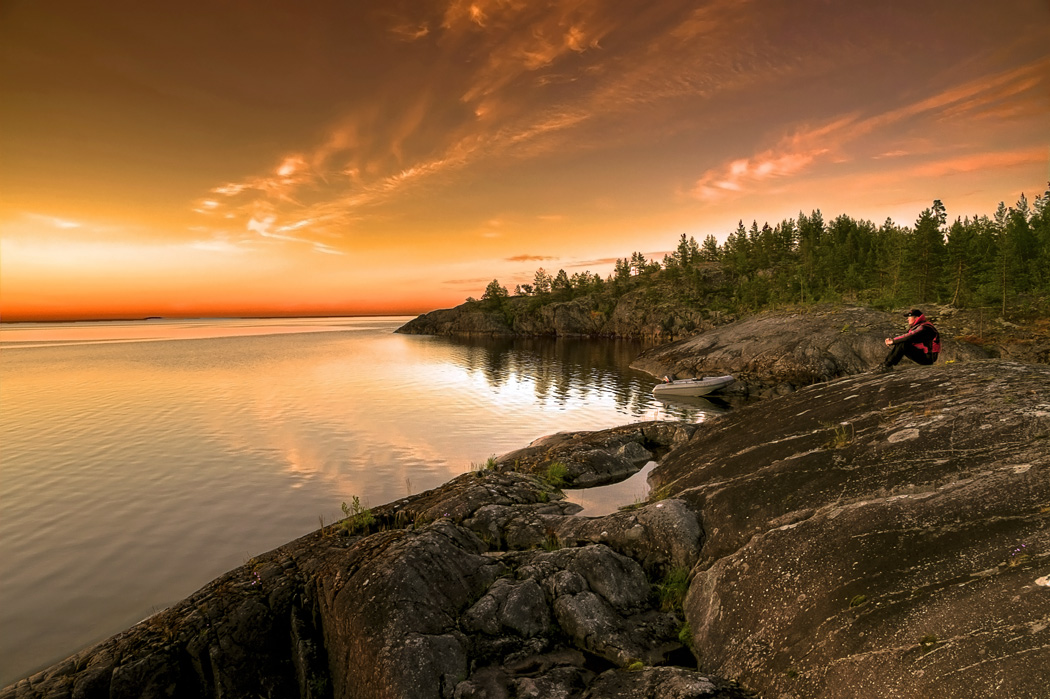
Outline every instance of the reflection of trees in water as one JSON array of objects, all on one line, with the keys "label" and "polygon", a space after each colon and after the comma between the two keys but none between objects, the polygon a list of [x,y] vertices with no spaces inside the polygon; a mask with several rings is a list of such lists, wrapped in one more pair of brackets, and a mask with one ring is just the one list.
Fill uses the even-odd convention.
[{"label": "reflection of trees in water", "polygon": [[650,392],[656,380],[628,366],[646,346],[638,341],[559,338],[454,337],[440,339],[451,346],[450,357],[470,372],[482,375],[495,390],[514,382],[532,382],[537,402],[563,408],[572,400],[584,400],[602,395],[611,398],[618,411],[638,417],[654,410],[661,419],[695,420],[703,414],[722,412],[717,404],[706,402],[657,402]]}]

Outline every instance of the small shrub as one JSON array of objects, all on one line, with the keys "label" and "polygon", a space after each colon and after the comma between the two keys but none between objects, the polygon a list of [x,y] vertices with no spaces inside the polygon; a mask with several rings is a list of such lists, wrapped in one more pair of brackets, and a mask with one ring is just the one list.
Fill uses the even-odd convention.
[{"label": "small shrub", "polygon": [[327,677],[322,675],[316,675],[310,681],[310,687],[314,696],[325,696],[329,694],[329,681]]},{"label": "small shrub", "polygon": [[940,639],[934,634],[927,634],[920,639],[919,644],[924,652],[929,652],[939,645]]},{"label": "small shrub", "polygon": [[680,626],[677,637],[680,643],[688,648],[693,649],[693,641],[690,624],[687,620]]},{"label": "small shrub", "polygon": [[664,578],[662,582],[656,587],[660,601],[662,611],[667,612],[673,611],[678,612],[682,611],[685,597],[688,590],[688,584],[689,570],[685,568],[673,568]]},{"label": "small shrub", "polygon": [[495,455],[491,455],[484,463],[471,462],[470,467],[470,471],[480,474],[485,471],[494,471],[499,463]]},{"label": "small shrub", "polygon": [[634,502],[632,503],[618,506],[618,511],[630,511],[640,509],[649,504],[644,500],[636,496]]},{"label": "small shrub", "polygon": [[648,502],[657,502],[669,498],[671,494],[671,488],[669,484],[652,491],[651,492],[648,498]]},{"label": "small shrub", "polygon": [[346,519],[342,523],[343,528],[349,533],[355,533],[359,531],[367,531],[375,522],[375,517],[370,509],[361,505],[359,496],[353,496],[351,506],[344,502],[340,505]]},{"label": "small shrub", "polygon": [[566,480],[568,476],[568,470],[565,464],[558,461],[553,461],[549,465],[544,479],[552,486],[556,488],[560,488],[566,485]]},{"label": "small shrub", "polygon": [[851,424],[847,423],[833,424],[835,423],[824,423],[824,426],[833,430],[833,433],[823,446],[824,449],[835,449],[844,447],[848,445],[852,442],[854,436]]}]

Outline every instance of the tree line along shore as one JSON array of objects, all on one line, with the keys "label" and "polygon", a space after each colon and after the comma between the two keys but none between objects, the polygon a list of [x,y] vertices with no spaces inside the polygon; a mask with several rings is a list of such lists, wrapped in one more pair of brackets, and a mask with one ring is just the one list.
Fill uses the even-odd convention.
[{"label": "tree line along shore", "polygon": [[888,218],[881,226],[843,214],[827,222],[819,210],[771,225],[753,222],[748,229],[742,221],[721,245],[711,234],[700,243],[682,233],[675,250],[656,262],[639,251],[617,261],[613,273],[605,277],[586,271],[569,275],[563,269],[552,275],[542,268],[537,270],[532,283],[517,285],[512,294],[494,278],[479,300],[467,298],[466,307],[501,312],[511,326],[516,315],[534,314],[547,305],[587,297],[595,311],[609,314],[623,296],[634,292],[663,307],[700,307],[710,314],[738,317],[785,306],[844,302],[884,310],[914,305],[939,304],[1019,320],[1048,315],[1050,308],[1050,183],[1047,191],[1030,204],[1023,193],[1013,207],[1000,203],[994,215],[961,216],[949,223],[947,209],[939,199],[920,213],[913,226],[898,226]]}]

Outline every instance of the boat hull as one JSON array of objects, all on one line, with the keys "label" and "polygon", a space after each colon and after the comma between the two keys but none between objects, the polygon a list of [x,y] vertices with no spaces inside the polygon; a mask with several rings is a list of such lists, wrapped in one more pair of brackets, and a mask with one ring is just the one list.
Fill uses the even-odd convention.
[{"label": "boat hull", "polygon": [[676,396],[703,396],[718,390],[734,382],[734,377],[727,375],[716,377],[707,377],[695,379],[686,379],[660,384],[654,387],[652,391],[653,395],[661,397]]}]

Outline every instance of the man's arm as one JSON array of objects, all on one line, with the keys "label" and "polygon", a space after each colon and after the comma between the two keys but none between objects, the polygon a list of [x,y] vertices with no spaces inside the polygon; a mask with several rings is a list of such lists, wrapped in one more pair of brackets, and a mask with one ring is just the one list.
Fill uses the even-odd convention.
[{"label": "man's arm", "polygon": [[905,342],[909,342],[913,343],[919,341],[919,335],[925,330],[927,330],[926,326],[918,325],[913,328],[904,334],[894,338],[888,344],[900,344]]}]

